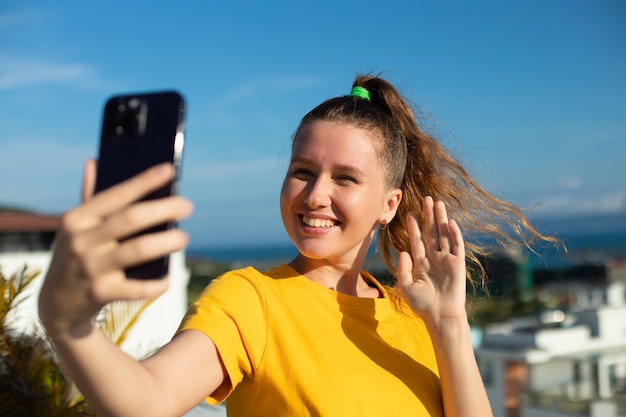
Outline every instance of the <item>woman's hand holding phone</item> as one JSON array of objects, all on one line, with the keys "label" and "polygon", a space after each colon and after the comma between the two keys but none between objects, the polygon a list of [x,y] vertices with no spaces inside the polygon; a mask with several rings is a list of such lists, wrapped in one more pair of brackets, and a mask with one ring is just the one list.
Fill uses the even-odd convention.
[{"label": "woman's hand holding phone", "polygon": [[176,228],[153,233],[135,235],[140,231],[153,226],[182,219],[190,215],[193,208],[189,201],[177,195],[154,200],[140,201],[142,197],[172,181],[175,175],[173,164],[166,163],[157,165],[125,181],[93,195],[96,166],[95,161],[89,161],[85,167],[83,186],[83,203],[63,215],[61,228],[57,234],[52,260],[42,288],[39,303],[39,315],[48,332],[61,336],[78,337],[91,331],[94,317],[103,306],[112,301],[153,298],[165,292],[169,284],[169,279],[149,280],[126,279],[125,269],[182,249],[186,246],[188,239],[186,232]]}]

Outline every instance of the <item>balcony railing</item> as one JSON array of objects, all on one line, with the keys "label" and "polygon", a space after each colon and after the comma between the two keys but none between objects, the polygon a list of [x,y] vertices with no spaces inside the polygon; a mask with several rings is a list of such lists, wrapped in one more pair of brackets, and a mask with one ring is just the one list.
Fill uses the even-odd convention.
[{"label": "balcony railing", "polygon": [[594,399],[573,399],[558,395],[542,393],[532,392],[526,394],[526,407],[531,408],[551,411],[560,415],[574,416],[590,416],[592,411],[592,404],[599,402],[604,402],[608,401],[615,404],[616,415],[619,417],[626,417],[626,395],[617,393],[613,398],[604,400]]},{"label": "balcony railing", "polygon": [[589,416],[591,400],[570,399],[562,396],[540,393],[526,393],[526,403],[527,407],[536,408],[553,411],[563,414],[574,416]]}]

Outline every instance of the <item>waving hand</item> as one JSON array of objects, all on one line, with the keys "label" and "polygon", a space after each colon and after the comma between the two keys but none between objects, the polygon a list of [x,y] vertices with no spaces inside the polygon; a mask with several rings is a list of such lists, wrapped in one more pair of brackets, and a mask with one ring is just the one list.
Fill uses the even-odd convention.
[{"label": "waving hand", "polygon": [[415,313],[419,314],[426,322],[439,328],[442,321],[462,319],[466,321],[465,299],[466,281],[465,250],[462,234],[457,223],[453,220],[449,220],[444,203],[440,201],[435,203],[431,197],[426,197],[423,204],[426,234],[422,234],[414,212],[407,217],[407,224],[411,241],[411,255],[405,252],[400,254],[398,269],[398,278],[402,296]]}]

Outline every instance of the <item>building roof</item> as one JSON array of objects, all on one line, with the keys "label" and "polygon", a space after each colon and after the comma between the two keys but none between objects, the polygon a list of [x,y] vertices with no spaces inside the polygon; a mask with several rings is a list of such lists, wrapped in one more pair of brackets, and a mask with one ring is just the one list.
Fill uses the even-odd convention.
[{"label": "building roof", "polygon": [[44,215],[28,212],[9,210],[0,210],[0,233],[13,232],[54,232],[60,227],[60,216],[52,215]]}]

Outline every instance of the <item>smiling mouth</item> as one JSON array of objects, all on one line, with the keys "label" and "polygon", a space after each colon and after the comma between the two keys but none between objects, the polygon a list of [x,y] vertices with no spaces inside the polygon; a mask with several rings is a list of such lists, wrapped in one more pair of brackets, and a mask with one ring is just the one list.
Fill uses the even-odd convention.
[{"label": "smiling mouth", "polygon": [[327,219],[311,218],[306,216],[302,216],[302,220],[304,224],[310,227],[317,228],[329,228],[334,226],[338,223],[337,222]]}]

